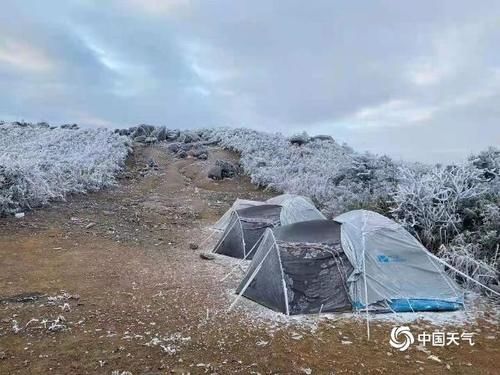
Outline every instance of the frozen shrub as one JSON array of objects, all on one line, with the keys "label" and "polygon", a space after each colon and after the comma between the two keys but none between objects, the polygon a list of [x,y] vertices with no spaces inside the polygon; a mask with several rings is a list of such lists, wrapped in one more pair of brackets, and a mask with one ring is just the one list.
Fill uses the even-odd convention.
[{"label": "frozen shrub", "polygon": [[[327,142],[314,142],[304,143],[298,147],[281,134],[269,134],[247,129],[226,129],[205,129],[202,135],[210,140],[216,140],[222,147],[239,152],[241,156],[241,164],[254,183],[278,191],[299,194],[309,196],[330,216],[358,207],[369,207],[385,212],[390,198],[390,194],[394,187],[397,168],[390,158],[357,153],[345,145],[340,145],[330,138]],[[300,135],[304,138],[310,139],[308,135]]]},{"label": "frozen shrub", "polygon": [[468,165],[452,166],[445,167],[437,166],[427,171],[417,171],[404,167],[400,168],[399,175],[399,182],[393,196],[395,205],[391,212],[397,219],[416,234],[425,245],[435,248],[441,243],[447,243],[463,229],[463,214],[465,209],[473,204],[475,200],[487,191],[480,171]]},{"label": "frozen shrub", "polygon": [[115,181],[115,175],[121,168],[129,149],[126,138],[103,129],[78,130],[73,127],[51,129],[47,127],[22,123],[22,125],[14,124],[5,124],[0,126],[0,214],[5,214],[42,205],[54,199],[64,199],[68,193],[93,191],[113,185]]}]

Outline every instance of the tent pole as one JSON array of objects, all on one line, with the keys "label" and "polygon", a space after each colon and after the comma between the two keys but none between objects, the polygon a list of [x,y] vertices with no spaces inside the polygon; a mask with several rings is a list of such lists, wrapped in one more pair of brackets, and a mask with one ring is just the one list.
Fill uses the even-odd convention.
[{"label": "tent pole", "polygon": [[[280,267],[283,290],[284,294],[285,306],[286,315],[288,316],[290,315],[289,306],[288,296],[287,292],[287,288],[284,276],[284,272],[280,254],[278,246],[276,244],[276,249],[279,263]],[[270,232],[273,238],[274,244],[278,243],[277,242],[273,232],[270,229]]]},{"label": "tent pole", "polygon": [[[369,341],[370,339],[370,330],[369,319],[368,300],[367,285],[366,276],[366,272],[364,272],[364,283],[365,301],[365,305],[366,319],[367,333],[367,337]],[[363,264],[365,270],[365,264],[364,265]],[[362,262],[365,263],[364,261]]]},{"label": "tent pole", "polygon": [[230,312],[234,306],[235,306],[239,299],[243,294],[249,286],[260,270],[265,260],[269,254],[274,244],[269,248],[269,249],[254,271],[238,295],[232,303],[226,312]]},{"label": "tent pole", "polygon": [[242,240],[243,252],[244,256],[246,256],[246,245],[245,241],[244,232],[239,215],[237,211],[234,211],[238,219],[238,222],[240,226]]},{"label": "tent pole", "polygon": [[363,255],[362,260],[363,258],[363,271],[364,281],[365,303],[366,320],[367,332],[367,336],[368,342],[370,339],[370,329],[369,320],[368,299],[367,285],[366,274],[366,242],[365,235],[366,221],[366,217],[364,213],[364,218],[362,232]]}]

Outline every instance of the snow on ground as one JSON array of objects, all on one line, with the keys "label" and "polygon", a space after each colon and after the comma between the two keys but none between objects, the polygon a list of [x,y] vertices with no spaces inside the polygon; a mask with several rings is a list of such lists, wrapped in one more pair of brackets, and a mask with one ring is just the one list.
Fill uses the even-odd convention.
[{"label": "snow on ground", "polygon": [[[369,314],[368,318],[371,325],[393,325],[416,324],[422,327],[444,327],[451,326],[455,328],[477,323],[480,319],[495,326],[500,317],[500,311],[486,299],[477,295],[470,295],[466,300],[465,310],[442,312],[389,313]],[[286,328],[290,328],[313,333],[318,329],[320,325],[325,323],[333,326],[337,323],[343,323],[356,322],[364,325],[367,317],[364,311],[354,312],[312,314],[287,316],[283,313],[277,312],[241,296],[234,311],[243,314],[245,320],[250,322],[254,325],[262,325],[271,334]],[[226,293],[228,305],[236,299],[235,288],[227,287]]]}]

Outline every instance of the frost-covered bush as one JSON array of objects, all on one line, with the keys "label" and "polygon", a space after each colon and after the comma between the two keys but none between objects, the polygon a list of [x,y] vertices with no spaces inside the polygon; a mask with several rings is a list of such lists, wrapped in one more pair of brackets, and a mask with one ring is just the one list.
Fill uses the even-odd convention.
[{"label": "frost-covered bush", "polygon": [[[491,149],[471,158],[467,163],[457,166],[436,166],[432,168],[416,170],[408,168],[401,168],[397,188],[393,195],[394,205],[391,211],[395,218],[404,225],[431,250],[438,250],[438,255],[460,271],[466,273],[481,283],[489,285],[497,285],[499,268],[498,255],[500,240],[500,207],[498,163],[500,152]],[[462,280],[468,288],[474,289],[471,281]]]},{"label": "frost-covered bush", "polygon": [[202,133],[205,138],[218,141],[221,146],[240,153],[242,165],[254,183],[278,191],[305,195],[311,198],[330,216],[355,208],[369,207],[378,211],[386,211],[390,195],[395,186],[397,169],[396,164],[387,157],[379,157],[369,154],[358,154],[346,145],[341,145],[330,139],[310,139],[300,146],[280,134],[269,134],[247,129],[205,129]]},{"label": "frost-covered bush", "polygon": [[42,205],[54,199],[64,199],[68,193],[93,191],[115,184],[115,173],[122,168],[125,158],[129,151],[128,139],[103,129],[76,130],[69,128],[60,128],[52,129],[44,124],[37,125],[12,123],[0,125],[0,214],[5,214]]},{"label": "frost-covered bush", "polygon": [[395,205],[391,210],[395,218],[416,234],[424,244],[434,248],[436,244],[447,243],[463,230],[463,213],[467,206],[473,205],[473,200],[485,193],[486,187],[480,171],[469,165],[443,167],[437,166],[425,171],[418,171],[405,167],[400,168],[398,185],[393,195]]}]

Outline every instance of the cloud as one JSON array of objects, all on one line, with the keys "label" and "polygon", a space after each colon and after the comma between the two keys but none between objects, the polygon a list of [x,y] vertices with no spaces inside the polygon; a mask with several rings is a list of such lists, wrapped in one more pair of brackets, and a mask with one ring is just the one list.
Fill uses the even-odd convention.
[{"label": "cloud", "polygon": [[176,13],[180,10],[186,9],[190,4],[190,0],[125,0],[117,3],[118,4],[125,4],[129,7],[134,11],[141,11],[151,16],[158,17],[165,16],[169,16]]},{"label": "cloud", "polygon": [[10,68],[23,70],[29,72],[33,72],[46,73],[54,69],[55,64],[47,55],[44,51],[30,44],[20,40],[16,40],[5,35],[0,42],[0,64],[5,64],[10,66]]},{"label": "cloud", "polygon": [[0,113],[29,120],[124,126],[145,122],[185,128],[217,125],[242,126],[290,133],[305,129],[312,133],[327,133],[358,148],[405,158],[432,161],[452,160],[500,141],[498,134],[498,113],[500,53],[496,47],[500,41],[500,5],[495,0],[472,4],[465,0],[436,2],[427,0],[410,4],[390,1],[350,2],[319,0],[308,4],[295,0],[285,2],[220,0],[216,2],[197,0],[131,0],[104,2],[93,0],[70,0],[62,3],[27,1],[6,1],[0,15],[0,97]]}]

